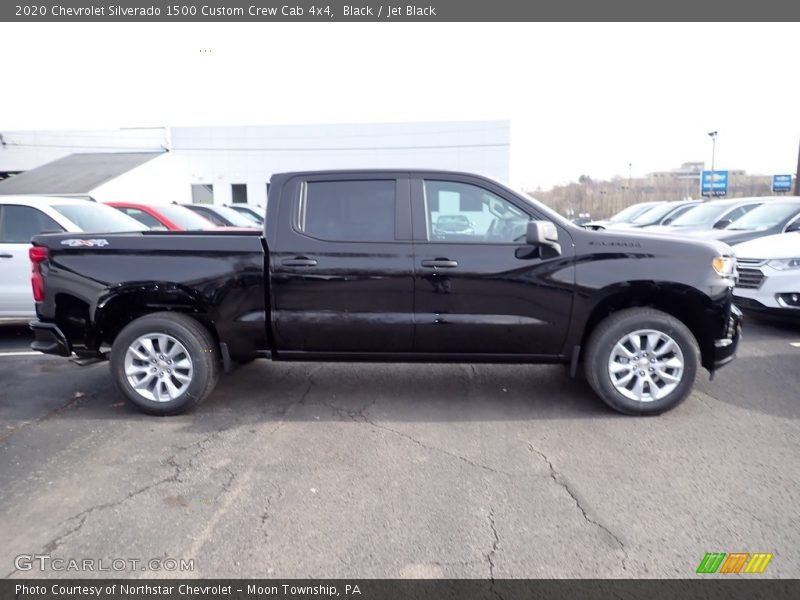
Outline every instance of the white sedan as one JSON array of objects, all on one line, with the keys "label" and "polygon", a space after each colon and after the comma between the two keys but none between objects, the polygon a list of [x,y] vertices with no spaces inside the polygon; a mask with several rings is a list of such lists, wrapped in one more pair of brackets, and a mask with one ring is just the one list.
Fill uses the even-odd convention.
[{"label": "white sedan", "polygon": [[75,232],[100,233],[105,232],[141,231],[147,229],[142,224],[110,207],[87,200],[37,196],[0,196],[0,319],[27,319],[36,316],[30,282],[31,268],[29,253],[31,237],[40,233]]},{"label": "white sedan", "polygon": [[734,246],[739,276],[734,292],[734,301],[744,308],[752,310],[800,316],[800,232],[790,232],[758,238]]}]

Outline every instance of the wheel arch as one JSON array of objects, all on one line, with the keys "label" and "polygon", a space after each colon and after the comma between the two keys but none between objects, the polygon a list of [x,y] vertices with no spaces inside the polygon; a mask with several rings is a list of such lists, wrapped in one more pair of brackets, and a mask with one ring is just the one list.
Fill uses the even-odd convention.
[{"label": "wheel arch", "polygon": [[114,288],[100,297],[94,310],[93,321],[96,347],[106,344],[111,345],[121,330],[135,319],[158,312],[176,312],[190,316],[206,327],[216,341],[220,342],[218,333],[215,326],[216,317],[214,312],[196,291],[173,283],[154,283],[134,284]]},{"label": "wheel arch", "polygon": [[[599,323],[612,314],[620,310],[639,307],[659,310],[676,318],[686,325],[697,341],[701,354],[701,363],[704,368],[712,370],[714,358],[714,336],[709,324],[707,316],[712,307],[712,302],[710,298],[697,289],[687,285],[668,282],[648,281],[644,282],[630,282],[609,287],[603,291],[598,300],[586,313],[588,315],[575,345],[585,349],[590,336]],[[580,359],[585,351],[581,350]]]}]

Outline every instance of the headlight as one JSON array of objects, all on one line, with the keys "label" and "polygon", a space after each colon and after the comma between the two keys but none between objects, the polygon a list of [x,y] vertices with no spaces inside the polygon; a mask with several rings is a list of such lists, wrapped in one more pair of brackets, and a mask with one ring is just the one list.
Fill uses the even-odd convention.
[{"label": "headlight", "polygon": [[712,266],[719,275],[725,277],[729,277],[733,275],[735,264],[735,260],[730,257],[715,257],[712,261]]},{"label": "headlight", "polygon": [[788,258],[784,259],[777,259],[768,261],[767,265],[777,270],[785,270],[796,269],[800,268],[800,258]]}]

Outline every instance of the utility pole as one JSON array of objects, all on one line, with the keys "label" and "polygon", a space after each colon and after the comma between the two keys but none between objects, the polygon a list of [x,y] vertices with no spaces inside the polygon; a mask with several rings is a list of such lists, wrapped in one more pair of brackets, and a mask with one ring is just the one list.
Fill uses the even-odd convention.
[{"label": "utility pole", "polygon": [[715,152],[716,140],[718,131],[708,132],[708,136],[712,138],[712,150],[711,167],[711,171],[714,172],[715,168]]}]

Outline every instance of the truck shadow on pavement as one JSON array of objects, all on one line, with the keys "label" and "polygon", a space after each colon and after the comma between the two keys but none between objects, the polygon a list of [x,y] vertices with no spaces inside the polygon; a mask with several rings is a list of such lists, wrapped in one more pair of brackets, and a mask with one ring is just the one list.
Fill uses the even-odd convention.
[{"label": "truck shadow on pavement", "polygon": [[[581,376],[570,380],[566,366],[554,365],[319,363],[276,363],[260,360],[237,369],[234,373],[222,376],[215,392],[202,404],[183,416],[169,417],[197,430],[249,422],[332,421],[380,419],[402,422],[455,422],[605,418],[628,418],[611,411],[591,390]],[[44,419],[144,419],[157,423],[160,419],[142,414],[117,391],[105,363],[82,369],[58,357],[24,356],[0,360],[0,425],[0,439],[21,425]],[[796,395],[800,349],[791,347],[786,336],[800,338],[800,323],[764,321],[745,339],[768,342],[771,355],[754,354],[747,346],[740,359],[720,371],[712,383],[704,370],[699,371],[696,389],[717,402],[778,417],[798,418],[800,410]],[[0,345],[6,352],[27,350],[31,341],[26,325],[0,327]],[[700,401],[694,394],[676,411],[691,410]],[[778,332],[785,339],[772,341]]]}]

